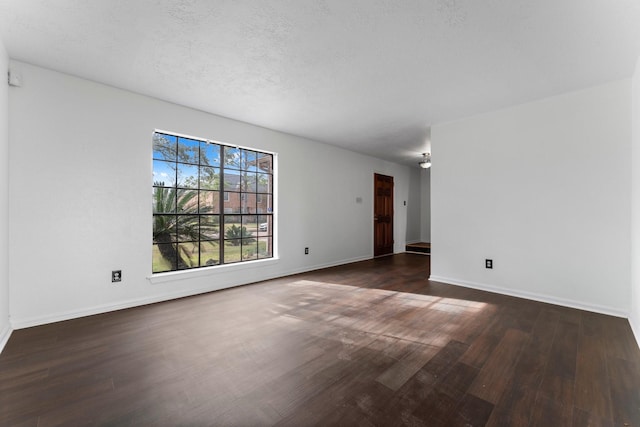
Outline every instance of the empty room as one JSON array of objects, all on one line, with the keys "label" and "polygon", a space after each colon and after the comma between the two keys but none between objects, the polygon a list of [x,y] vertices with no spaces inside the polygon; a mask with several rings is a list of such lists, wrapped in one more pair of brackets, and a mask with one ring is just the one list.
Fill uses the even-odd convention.
[{"label": "empty room", "polygon": [[0,85],[0,426],[566,426],[640,426],[640,3],[634,0],[487,1],[455,0],[148,1],[0,0],[0,69],[7,81]]}]

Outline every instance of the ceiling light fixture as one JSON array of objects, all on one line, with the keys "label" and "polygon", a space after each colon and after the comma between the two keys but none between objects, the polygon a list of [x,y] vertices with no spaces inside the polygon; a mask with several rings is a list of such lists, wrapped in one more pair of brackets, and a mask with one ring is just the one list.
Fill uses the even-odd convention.
[{"label": "ceiling light fixture", "polygon": [[427,169],[431,167],[431,154],[429,153],[423,153],[423,158],[421,162],[419,162],[419,166],[424,169]]}]

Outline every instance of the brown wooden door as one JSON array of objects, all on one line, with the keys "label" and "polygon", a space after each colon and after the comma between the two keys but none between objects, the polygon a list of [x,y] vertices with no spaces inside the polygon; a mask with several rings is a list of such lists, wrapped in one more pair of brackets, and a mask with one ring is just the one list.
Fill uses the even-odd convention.
[{"label": "brown wooden door", "polygon": [[394,185],[392,177],[378,174],[374,174],[374,256],[379,256],[393,253],[393,189]]}]

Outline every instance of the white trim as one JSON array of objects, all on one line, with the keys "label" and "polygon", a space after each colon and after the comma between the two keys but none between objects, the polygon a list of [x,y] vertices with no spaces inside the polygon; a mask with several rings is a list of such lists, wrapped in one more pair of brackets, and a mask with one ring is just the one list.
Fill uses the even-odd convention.
[{"label": "white trim", "polygon": [[[261,213],[267,215],[271,215],[272,219],[272,258],[267,258],[262,260],[239,262],[225,265],[225,264],[182,271],[173,271],[165,273],[158,273],[147,276],[147,279],[153,284],[212,275],[213,268],[217,272],[226,267],[231,268],[236,268],[241,263],[243,269],[248,268],[250,263],[264,263],[271,261],[277,261],[279,257],[278,216],[279,216],[278,203],[278,179],[279,157],[278,153],[260,148],[250,147],[218,141],[160,129],[155,129],[152,135],[152,140],[154,134],[158,133],[179,138],[184,138],[207,143],[211,143],[272,155],[272,191],[270,194],[272,201],[271,212]],[[153,189],[153,143],[152,145],[150,167],[151,186]],[[223,203],[230,200],[229,195],[232,191],[225,191],[221,187],[220,191],[223,197]],[[232,215],[234,212],[227,212],[227,208],[223,208],[221,215]],[[153,217],[153,209],[149,204],[149,211]],[[265,264],[258,265],[264,268]],[[258,237],[270,237],[268,236],[255,236]],[[268,196],[268,193],[260,193]]]},{"label": "white trim", "polygon": [[[66,311],[44,316],[19,319],[12,319],[11,326],[15,329],[19,329],[63,321],[93,315],[125,309],[187,297],[246,285],[251,283],[255,283],[330,267],[362,261],[371,259],[371,254],[363,257],[354,258],[337,262],[297,269],[262,278],[257,281],[242,283],[219,287],[212,286],[193,290],[173,292],[149,298],[143,298],[124,301],[119,303],[95,306],[86,309]],[[210,269],[197,269],[192,272],[196,274],[200,273],[205,274]],[[179,277],[175,277],[171,279],[167,278],[164,281],[186,278],[183,274]],[[245,269],[249,263],[241,263],[236,265],[242,265]],[[274,261],[273,259],[263,260],[265,262]],[[233,265],[229,265],[226,267],[233,267]]]},{"label": "white trim", "polygon": [[229,264],[225,264],[208,267],[204,267],[187,270],[153,274],[153,275],[146,277],[152,284],[171,282],[179,280],[190,279],[200,277],[212,276],[218,273],[232,271],[236,269],[245,271],[251,268],[264,268],[271,265],[277,264],[280,258],[264,258],[266,259],[251,261],[247,261]]},{"label": "white trim", "polygon": [[292,270],[286,273],[284,273],[279,277],[284,277],[288,276],[327,268],[359,262],[373,259],[373,255],[371,254],[365,256],[353,258],[336,262],[316,265]]},{"label": "white trim", "polygon": [[11,335],[12,331],[12,329],[10,325],[6,325],[8,326],[0,333],[0,354],[1,354],[9,339]]},{"label": "white trim", "polygon": [[129,300],[114,304],[99,305],[84,309],[60,312],[45,316],[33,317],[15,320],[11,321],[13,329],[20,329],[68,320],[99,314],[131,308],[177,299],[244,285],[248,283],[241,283],[239,284],[216,288],[217,287],[211,287],[196,289],[188,291],[172,292],[149,298],[144,298]]},{"label": "white trim", "polygon": [[444,277],[431,275],[428,280],[469,288],[476,289],[499,294],[517,297],[582,310],[624,318],[628,318],[630,314],[626,311],[611,307],[598,305],[572,300],[554,297],[547,295],[523,291],[515,291],[510,289],[479,283]]},{"label": "white trim", "polygon": [[259,151],[264,153],[273,155],[277,155],[277,153],[272,151],[250,147],[222,141],[208,139],[204,138],[181,133],[159,129],[155,129],[153,133],[160,133],[171,136],[175,136],[181,138],[190,139],[211,144],[223,145],[231,147],[240,149],[244,149],[252,151]]},{"label": "white trim", "polygon": [[[150,298],[144,298],[125,301],[120,303],[96,306],[86,309],[61,312],[46,316],[34,317],[11,321],[11,326],[0,333],[0,353],[8,341],[13,330],[36,326],[88,316],[182,298],[245,285],[252,282],[236,284],[217,288],[213,287],[202,288],[188,291],[174,292]],[[533,293],[507,289],[489,285],[443,277],[431,275],[428,280],[459,286],[527,299],[619,317],[627,318],[636,340],[640,348],[640,326],[631,320],[627,313],[621,310],[609,307],[595,305]],[[341,265],[364,261],[372,259],[372,254],[336,262],[316,265],[292,270],[260,279],[259,282]],[[185,271],[181,276],[172,278],[164,277],[161,282],[183,279]],[[204,271],[194,270],[188,273],[201,274],[206,274],[208,270],[204,269]],[[242,263],[245,268],[248,263]],[[263,261],[277,261],[271,259]]]}]

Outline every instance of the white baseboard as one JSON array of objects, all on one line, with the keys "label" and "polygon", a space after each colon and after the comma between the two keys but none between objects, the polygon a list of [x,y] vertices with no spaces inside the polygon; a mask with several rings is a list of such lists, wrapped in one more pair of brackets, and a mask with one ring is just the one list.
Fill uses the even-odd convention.
[{"label": "white baseboard", "polygon": [[[211,286],[204,288],[194,289],[157,295],[153,297],[128,300],[112,304],[108,304],[75,310],[53,313],[48,315],[35,317],[17,319],[12,317],[11,325],[15,330],[52,323],[125,309],[197,295],[246,285],[255,282],[243,282],[219,287]],[[338,262],[316,265],[281,273],[272,277],[262,277],[259,282],[297,274],[336,266],[371,259],[371,255],[368,255]]]},{"label": "white baseboard", "polygon": [[313,271],[343,265],[369,260],[373,258],[373,254],[369,254],[361,257],[357,257],[332,263],[320,264],[299,269],[293,270],[282,275],[281,277]]},{"label": "white baseboard", "polygon": [[[249,283],[240,283],[219,288],[205,288],[193,290],[186,292],[176,292],[148,298],[129,300],[114,304],[102,305],[79,310],[60,312],[45,316],[11,320],[11,326],[7,326],[0,334],[0,354],[6,345],[13,330],[36,326],[135,307],[226,289],[245,285]],[[614,308],[554,297],[546,295],[508,289],[485,284],[432,275],[428,280],[459,286],[532,300],[567,307],[579,309],[628,319],[631,328],[634,334],[637,343],[640,349],[640,325],[629,317],[629,313]],[[367,255],[333,263],[321,264],[293,270],[271,277],[265,277],[259,281],[268,280],[291,275],[363,261],[371,259],[372,255]]]},{"label": "white baseboard", "polygon": [[15,330],[37,326],[79,318],[94,315],[125,309],[186,297],[217,290],[219,289],[208,289],[204,290],[192,290],[188,292],[169,293],[149,298],[145,298],[123,301],[118,303],[101,305],[91,307],[78,310],[63,311],[43,316],[31,317],[12,320],[12,326]]},{"label": "white baseboard", "polygon": [[10,337],[12,332],[12,329],[8,324],[0,334],[0,352],[1,354],[8,341]]},{"label": "white baseboard", "polygon": [[611,307],[598,305],[541,294],[523,291],[515,291],[511,289],[505,288],[479,283],[444,277],[431,275],[428,280],[469,288],[505,295],[516,297],[577,309],[629,319],[629,313],[623,310]]}]

